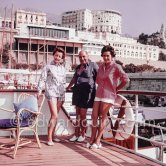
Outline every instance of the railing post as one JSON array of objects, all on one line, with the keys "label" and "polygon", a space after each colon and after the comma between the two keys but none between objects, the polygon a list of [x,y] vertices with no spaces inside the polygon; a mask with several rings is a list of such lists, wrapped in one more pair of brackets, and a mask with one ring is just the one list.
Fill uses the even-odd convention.
[{"label": "railing post", "polygon": [[164,151],[164,147],[161,145],[159,149],[159,162],[160,160],[163,164],[164,160],[164,154],[163,156]]},{"label": "railing post", "polygon": [[138,118],[138,95],[135,95],[135,122],[136,120],[135,127],[135,149],[134,149],[136,153],[138,149],[138,136],[137,138],[138,134],[138,122],[137,124]]}]

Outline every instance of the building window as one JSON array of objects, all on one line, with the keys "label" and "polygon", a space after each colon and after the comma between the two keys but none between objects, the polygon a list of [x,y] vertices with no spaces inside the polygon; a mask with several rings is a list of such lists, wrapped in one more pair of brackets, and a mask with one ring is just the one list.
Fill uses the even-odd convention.
[{"label": "building window", "polygon": [[6,22],[6,27],[9,27],[8,22]]},{"label": "building window", "polygon": [[31,24],[33,21],[33,16],[31,14]]},{"label": "building window", "polygon": [[140,51],[140,56],[142,59],[142,53]]},{"label": "building window", "polygon": [[12,28],[12,24],[13,23],[9,22],[9,28]]},{"label": "building window", "polygon": [[38,16],[36,16],[36,22],[38,22]]},{"label": "building window", "polygon": [[42,25],[44,22],[44,18],[41,19]]},{"label": "building window", "polygon": [[2,21],[2,27],[5,27],[5,21]]},{"label": "building window", "polygon": [[28,16],[26,14],[25,18],[26,22],[28,20]]}]

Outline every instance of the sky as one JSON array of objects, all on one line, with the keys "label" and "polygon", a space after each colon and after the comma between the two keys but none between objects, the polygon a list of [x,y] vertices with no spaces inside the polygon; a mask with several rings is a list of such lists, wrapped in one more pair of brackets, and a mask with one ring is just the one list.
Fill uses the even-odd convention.
[{"label": "sky", "polygon": [[163,23],[166,28],[166,0],[0,0],[0,7],[4,7],[11,8],[11,7],[13,3],[14,9],[27,9],[25,8],[35,9],[43,12],[50,13],[57,15],[63,14],[61,13],[63,12],[73,10],[84,9],[86,8],[92,10],[112,10],[120,12],[122,16],[122,34],[127,34],[133,37],[137,37],[142,33],[149,34],[149,35],[156,32],[161,30],[160,29]]}]

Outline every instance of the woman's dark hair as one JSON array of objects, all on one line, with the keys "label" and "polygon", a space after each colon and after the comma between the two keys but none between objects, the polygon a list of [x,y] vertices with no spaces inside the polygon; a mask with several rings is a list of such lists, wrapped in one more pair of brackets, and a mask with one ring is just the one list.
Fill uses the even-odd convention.
[{"label": "woman's dark hair", "polygon": [[53,57],[56,52],[60,52],[64,55],[62,55],[62,59],[66,58],[65,57],[65,52],[63,48],[61,47],[56,47],[53,52]]},{"label": "woman's dark hair", "polygon": [[112,57],[115,57],[116,54],[113,47],[109,45],[107,45],[103,47],[101,51],[101,56],[103,56],[103,53],[109,51],[110,52]]}]

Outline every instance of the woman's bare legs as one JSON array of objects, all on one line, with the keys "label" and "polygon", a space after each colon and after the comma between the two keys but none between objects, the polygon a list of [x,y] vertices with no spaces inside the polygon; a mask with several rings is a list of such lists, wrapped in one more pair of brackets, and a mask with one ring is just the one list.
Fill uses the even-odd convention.
[{"label": "woman's bare legs", "polygon": [[101,138],[104,132],[105,126],[106,128],[107,118],[107,114],[112,105],[113,104],[102,102],[100,102],[100,106],[99,109],[100,107],[99,112],[99,126],[97,136],[95,140],[95,142],[98,146],[100,144]]},{"label": "woman's bare legs", "polygon": [[63,101],[51,100],[52,101],[48,101],[48,103],[51,115],[49,122],[48,129],[48,141],[52,141],[52,139],[54,135],[56,124],[57,122],[58,112],[60,109],[63,103]]},{"label": "woman's bare legs", "polygon": [[89,143],[92,144],[95,142],[96,135],[98,126],[98,121],[97,123],[98,119],[99,112],[100,106],[100,101],[94,101],[92,115],[92,131],[90,141]]},{"label": "woman's bare legs", "polygon": [[48,126],[48,141],[52,141],[52,135],[54,128],[55,127],[58,114],[57,109],[57,101],[56,100],[52,101],[53,100],[49,101],[48,100],[48,104],[50,111],[51,115]]},{"label": "woman's bare legs", "polygon": [[[65,101],[57,101],[57,112],[58,112],[57,117],[58,119],[58,115],[61,108],[64,102]],[[52,139],[54,139],[55,130],[56,128],[57,120],[56,118],[56,122],[54,128],[52,132]]]}]

